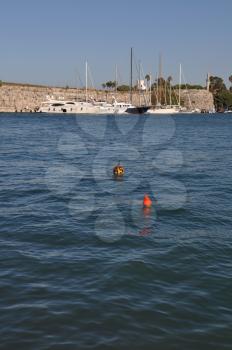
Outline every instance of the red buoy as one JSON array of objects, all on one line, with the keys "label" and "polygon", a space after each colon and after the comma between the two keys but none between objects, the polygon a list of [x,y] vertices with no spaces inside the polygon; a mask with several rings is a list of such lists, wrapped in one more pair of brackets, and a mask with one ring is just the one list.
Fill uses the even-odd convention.
[{"label": "red buoy", "polygon": [[147,208],[150,208],[152,206],[152,202],[149,196],[145,194],[144,197],[143,202],[143,206]]}]

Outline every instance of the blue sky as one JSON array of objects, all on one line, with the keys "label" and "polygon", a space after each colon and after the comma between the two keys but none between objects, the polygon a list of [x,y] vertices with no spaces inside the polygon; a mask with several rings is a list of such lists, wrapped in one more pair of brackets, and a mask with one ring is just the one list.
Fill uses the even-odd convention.
[{"label": "blue sky", "polygon": [[162,52],[164,76],[172,75],[177,80],[179,63],[182,63],[185,77],[188,82],[204,84],[207,72],[223,77],[227,84],[228,77],[232,72],[231,20],[232,6],[232,0],[197,0],[193,1],[185,0],[107,0],[64,0],[6,0],[0,0],[0,79],[7,81],[26,82],[55,85],[65,85],[76,86],[80,85],[79,73],[84,81],[84,63],[87,58],[90,65],[95,86],[99,86],[103,82],[114,79],[114,68],[117,63],[120,76],[120,83],[129,82],[129,56],[130,46],[134,47],[135,57],[142,62],[144,73],[152,72],[154,77],[158,69],[158,55]]}]

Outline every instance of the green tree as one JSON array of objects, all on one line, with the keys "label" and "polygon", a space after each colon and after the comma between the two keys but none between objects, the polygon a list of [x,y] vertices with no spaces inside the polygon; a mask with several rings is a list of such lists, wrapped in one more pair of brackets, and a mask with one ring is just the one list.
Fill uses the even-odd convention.
[{"label": "green tree", "polygon": [[115,89],[116,85],[116,81],[112,81],[111,84],[111,88],[114,89]]},{"label": "green tree", "polygon": [[116,81],[108,81],[105,83],[105,87],[108,89],[114,89],[116,86]]},{"label": "green tree", "polygon": [[111,89],[112,87],[112,81],[107,81],[106,84],[107,89]]},{"label": "green tree", "polygon": [[110,89],[111,87],[111,81],[107,81],[106,84],[105,84],[107,89]]},{"label": "green tree", "polygon": [[215,109],[218,111],[225,110],[223,109],[227,109],[230,107],[232,100],[232,94],[227,89],[222,78],[215,76],[211,76],[210,79],[210,92],[212,92],[214,100]]},{"label": "green tree", "polygon": [[232,94],[231,92],[227,90],[224,90],[218,93],[214,96],[214,101],[216,109],[216,110],[220,110],[231,109],[232,107]]},{"label": "green tree", "polygon": [[170,85],[172,80],[173,80],[172,76],[169,76],[167,79],[168,84]]},{"label": "green tree", "polygon": [[130,87],[127,85],[121,85],[117,87],[117,90],[122,92],[126,92],[130,91]]},{"label": "green tree", "polygon": [[220,92],[227,90],[223,80],[222,78],[215,76],[211,76],[210,79],[210,93],[211,91],[214,95]]},{"label": "green tree", "polygon": [[165,79],[163,77],[159,77],[158,80],[158,84],[160,87],[164,87],[165,85]]},{"label": "green tree", "polygon": [[151,78],[150,74],[146,74],[145,78],[147,86],[148,88],[149,85],[149,81],[150,83]]},{"label": "green tree", "polygon": [[[181,84],[180,88],[184,90],[187,89],[194,89],[199,90],[204,89],[204,87],[200,85],[194,85],[190,84],[186,83],[188,84]],[[173,90],[174,89],[178,90],[179,88],[179,84],[177,84],[173,86]]]},{"label": "green tree", "polygon": [[[230,75],[229,78],[230,83],[232,84],[232,79],[232,75]],[[232,85],[231,84],[230,89],[229,87],[230,92],[232,92]]]}]

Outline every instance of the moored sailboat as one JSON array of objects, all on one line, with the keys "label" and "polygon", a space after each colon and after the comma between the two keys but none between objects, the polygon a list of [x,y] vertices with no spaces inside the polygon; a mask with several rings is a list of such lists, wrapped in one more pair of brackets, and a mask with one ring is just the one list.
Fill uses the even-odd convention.
[{"label": "moored sailboat", "polygon": [[[126,113],[133,114],[143,114],[147,112],[151,107],[152,106],[134,106],[132,102],[133,96],[132,86],[133,84],[133,48],[131,48],[130,63],[130,106],[127,108]],[[140,77],[140,73],[139,76],[139,82],[141,81]]]}]

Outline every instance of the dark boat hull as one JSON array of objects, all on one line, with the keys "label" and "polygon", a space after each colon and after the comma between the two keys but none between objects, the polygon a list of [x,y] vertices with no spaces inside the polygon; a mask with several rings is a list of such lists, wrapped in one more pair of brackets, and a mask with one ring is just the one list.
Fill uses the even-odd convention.
[{"label": "dark boat hull", "polygon": [[150,108],[150,106],[139,106],[137,107],[129,107],[126,111],[127,113],[134,114],[143,114],[147,112]]}]

